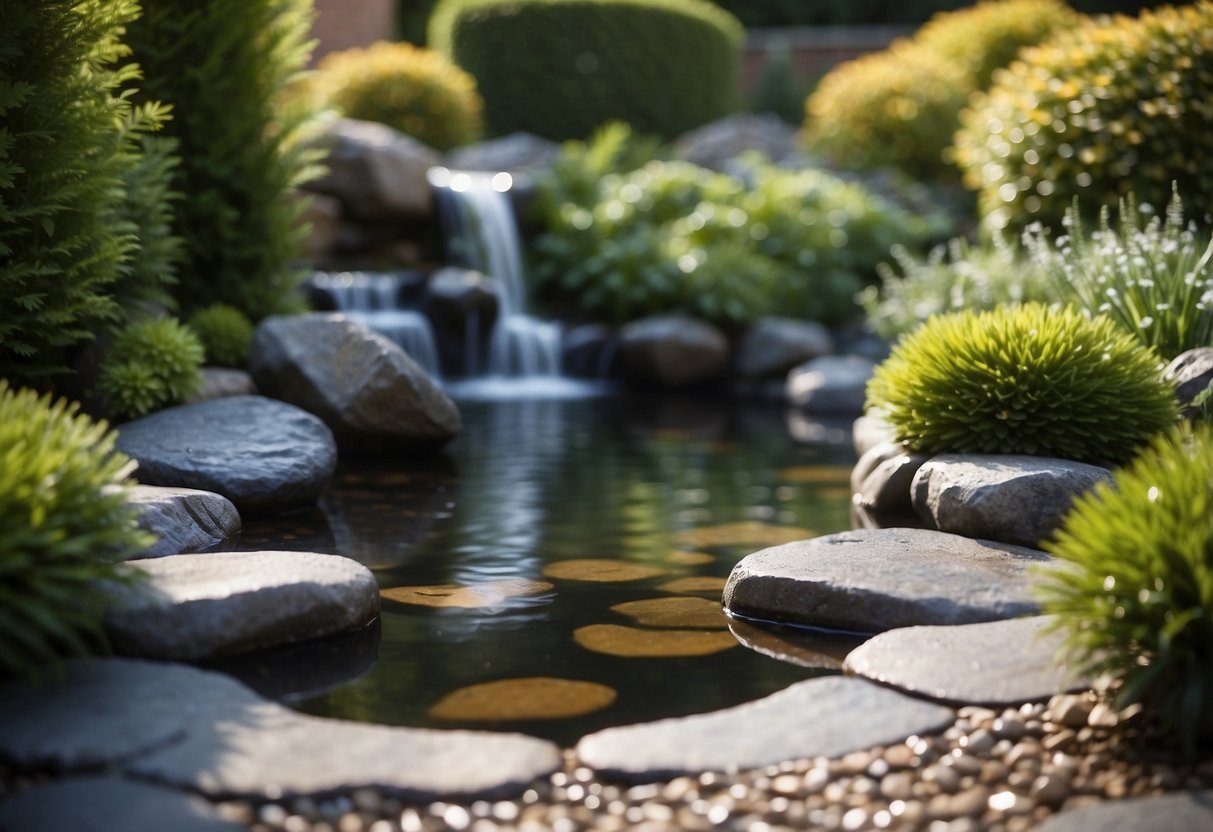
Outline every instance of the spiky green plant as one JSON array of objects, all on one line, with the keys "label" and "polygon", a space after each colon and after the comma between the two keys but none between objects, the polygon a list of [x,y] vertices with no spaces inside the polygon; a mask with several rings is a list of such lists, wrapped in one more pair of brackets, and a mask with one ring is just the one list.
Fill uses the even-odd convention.
[{"label": "spiky green plant", "polygon": [[1054,240],[1037,223],[1028,229],[1023,239],[1037,268],[1050,277],[1062,296],[1089,314],[1105,314],[1144,345],[1156,348],[1162,357],[1168,360],[1189,349],[1213,345],[1213,241],[1207,228],[1199,231],[1194,223],[1185,223],[1183,204],[1176,192],[1163,216],[1142,210],[1131,198],[1122,203],[1116,228],[1110,221],[1108,207],[1103,208],[1098,228],[1087,236],[1080,216],[1073,206],[1064,219],[1070,233]]},{"label": "spiky green plant", "polygon": [[967,311],[934,317],[899,343],[868,384],[868,405],[881,411],[895,429],[899,440],[923,453],[1023,453],[1107,464],[1125,462],[1141,444],[1176,422],[1179,410],[1172,387],[1161,380],[1158,355],[1138,344],[1106,317],[1087,318],[1076,310],[1033,303],[981,312]]},{"label": "spiky green plant", "polygon": [[113,411],[120,415],[139,416],[180,400],[197,389],[200,383],[200,369],[204,356],[202,344],[193,332],[172,317],[146,319],[129,326],[116,334],[112,345],[102,361],[99,388],[107,397]]},{"label": "spiky green plant", "polygon": [[189,326],[203,345],[206,361],[214,365],[230,367],[242,367],[248,363],[254,328],[243,313],[233,307],[223,304],[214,304],[198,310],[189,320]]},{"label": "spiky green plant", "polygon": [[104,422],[95,422],[78,412],[78,405],[25,390],[16,391],[0,378],[0,552],[0,675],[34,676],[61,655],[91,653],[104,648],[103,616],[110,597],[98,582],[130,583],[137,574],[115,563],[150,546],[154,538],[138,530],[123,492],[134,464],[114,449],[115,437]]},{"label": "spiky green plant", "polygon": [[1056,626],[1065,636],[1062,659],[1068,667],[1095,677],[1107,674],[1120,683],[1119,702],[1123,707],[1139,702],[1146,715],[1166,726],[1191,751],[1197,738],[1213,738],[1213,427],[1178,427],[1156,439],[1131,465],[1114,473],[1112,484],[1101,484],[1075,502],[1055,538],[1044,547],[1069,567],[1045,572],[1038,588],[1044,612],[1057,616]]},{"label": "spiky green plant", "polygon": [[135,0],[10,0],[3,4],[0,29],[0,376],[45,386],[67,370],[72,350],[120,314],[111,293],[139,242],[139,230],[125,204],[124,180],[140,162],[136,137],[163,122],[164,110],[155,104],[133,109],[125,93],[138,74],[120,37],[139,11]]},{"label": "spiky green plant", "polygon": [[277,108],[278,93],[304,67],[311,45],[307,38],[313,12],[309,0],[159,0],[145,5],[142,17],[129,26],[128,39],[145,76],[139,99],[154,98],[175,106],[174,118],[165,131],[178,141],[182,163],[174,172],[172,189],[190,196],[177,204],[174,229],[185,245],[175,293],[184,315],[215,301],[233,305],[255,320],[273,313],[296,310],[303,304],[293,291],[303,275],[296,266],[302,231],[298,221],[302,203],[293,197],[292,189],[316,173],[317,152],[303,142],[315,120],[305,96]]}]

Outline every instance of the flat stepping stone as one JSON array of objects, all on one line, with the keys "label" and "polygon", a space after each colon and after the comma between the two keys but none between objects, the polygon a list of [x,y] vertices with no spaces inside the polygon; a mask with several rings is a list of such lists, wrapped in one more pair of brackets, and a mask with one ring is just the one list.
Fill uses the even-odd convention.
[{"label": "flat stepping stone", "polygon": [[913,507],[918,514],[939,530],[975,538],[993,540],[1034,547],[1055,533],[1075,499],[1102,482],[1111,483],[1111,471],[1098,466],[1066,460],[1024,455],[972,455],[950,454],[935,456],[918,467],[911,485]]},{"label": "flat stepping stone", "polygon": [[1058,693],[1091,688],[1090,680],[1075,677],[1069,669],[1054,661],[1063,639],[1063,633],[1044,631],[1054,619],[1050,616],[1035,616],[1003,621],[953,626],[922,626],[891,630],[873,637],[846,656],[844,670],[915,695],[962,705],[1004,706],[1044,700]]},{"label": "flat stepping stone", "polygon": [[364,565],[340,556],[298,552],[263,551],[181,555],[132,562],[132,566],[148,575],[147,591],[121,590],[122,605],[107,614],[107,628],[116,653],[147,658],[193,661],[220,657],[307,640],[365,627],[379,614],[379,591],[374,576]]},{"label": "flat stepping stone", "polygon": [[95,776],[57,782],[20,793],[0,803],[0,829],[89,832],[165,832],[239,832],[247,827],[221,818],[216,808],[201,798],[178,791],[134,781],[117,776]]},{"label": "flat stepping stone", "polygon": [[290,404],[258,396],[237,396],[169,408],[118,427],[117,448],[139,462],[135,478],[145,484],[199,489],[219,493],[231,500],[240,512],[278,512],[313,504],[327,486],[336,464],[336,444],[329,429],[316,417]]},{"label": "flat stepping stone", "polygon": [[768,697],[739,706],[700,715],[608,729],[582,737],[575,750],[580,761],[595,770],[631,781],[642,782],[710,771],[735,771],[817,756],[836,757],[858,750],[897,742],[913,734],[927,734],[950,724],[956,716],[951,709],[911,698],[863,680],[835,676],[806,680]]},{"label": "flat stepping stone", "polygon": [[[413,729],[371,725],[302,715],[260,697],[228,676],[187,666],[118,659],[67,661],[64,684],[51,686],[12,682],[0,688],[0,753],[20,767],[41,769],[66,760],[120,763],[124,774],[215,798],[265,799],[344,792],[369,786],[423,802],[448,797],[505,797],[519,795],[535,778],[548,775],[561,766],[561,752],[553,743],[517,734]],[[118,758],[112,746],[124,746],[126,753]],[[132,734],[143,738],[137,744],[127,737]]]},{"label": "flat stepping stone", "polygon": [[1060,813],[1049,818],[1038,827],[1039,832],[1140,832],[1145,829],[1154,832],[1190,832],[1213,829],[1213,790],[1199,790],[1155,797],[1109,802]]},{"label": "flat stepping stone", "polygon": [[156,535],[157,542],[139,554],[139,558],[146,558],[208,551],[237,536],[241,530],[241,519],[233,503],[223,496],[213,492],[191,489],[144,485],[137,485],[130,490],[126,502],[135,506],[138,512],[137,524],[143,529]]},{"label": "flat stepping stone", "polygon": [[936,531],[899,528],[844,532],[766,549],[743,558],[733,569],[723,594],[724,605],[733,613],[759,619],[858,632],[874,632],[917,625],[974,623],[1036,614],[1040,609],[1030,593],[1029,568],[1053,562],[1045,553],[1017,546],[976,540]]}]

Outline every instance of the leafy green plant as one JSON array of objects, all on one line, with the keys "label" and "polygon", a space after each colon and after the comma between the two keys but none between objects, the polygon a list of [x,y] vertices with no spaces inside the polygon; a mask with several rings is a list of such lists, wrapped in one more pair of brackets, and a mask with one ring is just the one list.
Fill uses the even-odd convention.
[{"label": "leafy green plant", "polygon": [[967,311],[933,317],[896,345],[890,357],[877,368],[868,386],[868,406],[879,411],[893,426],[899,440],[914,450],[926,453],[1024,453],[1105,464],[1125,462],[1141,444],[1176,422],[1179,410],[1172,387],[1161,379],[1158,357],[1102,316],[1090,319],[1071,307],[1051,308],[1039,302],[981,312]]},{"label": "leafy green plant", "polygon": [[475,79],[439,53],[405,43],[378,42],[364,49],[354,49],[328,54],[322,59],[311,82],[324,104],[335,107],[351,118],[380,122],[407,134],[440,151],[478,140],[483,130],[483,103],[477,91]]},{"label": "leafy green plant", "polygon": [[145,319],[118,331],[102,362],[99,389],[107,397],[113,411],[120,415],[139,416],[180,400],[197,389],[200,383],[200,368],[204,355],[202,344],[193,332],[172,317]]},{"label": "leafy green plant", "polygon": [[206,362],[214,365],[228,367],[244,367],[248,362],[253,335],[253,327],[243,313],[233,307],[222,304],[214,304],[197,311],[189,320],[189,326],[202,344]]},{"label": "leafy green plant", "polygon": [[1112,484],[1102,484],[1075,501],[1055,539],[1044,547],[1068,567],[1047,571],[1038,585],[1043,611],[1053,615],[1065,638],[1061,662],[1094,678],[1106,674],[1119,685],[1118,699],[1122,708],[1139,703],[1145,715],[1167,727],[1191,752],[1196,740],[1213,737],[1213,430],[1207,425],[1174,429],[1158,438],[1126,468],[1114,472]]},{"label": "leafy green plant", "polygon": [[428,43],[474,76],[485,105],[485,120],[490,136],[525,131],[558,140],[584,139],[607,120],[624,120],[641,132],[668,138],[727,114],[734,103],[743,31],[731,14],[700,0],[441,0],[430,18]]},{"label": "leafy green plant", "polygon": [[[138,313],[146,303],[158,304],[170,309],[176,307],[172,289],[176,282],[176,270],[183,253],[183,241],[173,232],[174,206],[183,196],[172,188],[172,178],[181,161],[176,155],[177,142],[172,138],[136,133],[135,137],[138,151],[136,163],[126,171],[123,184],[124,198],[120,211],[132,227],[137,243],[129,255],[122,273],[113,290],[116,301],[126,314]],[[165,108],[160,112],[167,117],[168,112]]]},{"label": "leafy green plant", "polygon": [[126,503],[124,491],[134,464],[114,449],[115,436],[103,422],[95,422],[78,412],[79,406],[61,399],[55,402],[28,389],[16,391],[0,378],[0,506],[0,675],[35,677],[61,655],[91,653],[105,648],[103,616],[110,597],[99,582],[132,583],[137,573],[115,563],[148,547],[154,539],[136,528],[133,509]]},{"label": "leafy green plant", "polygon": [[298,222],[301,205],[291,190],[316,173],[317,151],[304,145],[313,114],[301,96],[285,107],[275,107],[278,92],[303,68],[311,46],[307,38],[312,16],[309,0],[160,0],[145,4],[143,16],[129,26],[127,36],[145,76],[139,96],[174,104],[174,117],[165,130],[178,142],[181,165],[174,170],[172,189],[190,196],[176,204],[175,230],[185,245],[174,292],[184,315],[215,301],[233,305],[255,321],[269,314],[300,309],[303,303],[293,290],[303,275],[293,264],[298,258],[302,230]]},{"label": "leafy green plant", "polygon": [[1213,345],[1213,241],[1208,230],[1197,232],[1196,226],[1185,222],[1182,202],[1176,193],[1163,216],[1142,211],[1131,198],[1122,204],[1116,229],[1112,226],[1106,205],[1102,210],[1098,228],[1087,236],[1079,213],[1072,208],[1064,218],[1070,232],[1054,241],[1037,223],[1028,229],[1023,238],[1036,266],[1053,279],[1059,293],[1089,314],[1105,314],[1143,344],[1154,348],[1168,360],[1189,349]]},{"label": "leafy green plant", "polygon": [[1062,217],[1076,199],[1084,218],[1094,217],[1103,205],[1113,209],[1132,191],[1143,204],[1164,205],[1176,181],[1183,198],[1199,205],[1213,189],[1213,148],[1205,138],[1213,131],[1213,111],[1205,106],[1213,81],[1213,2],[1205,0],[1188,5],[1143,11],[1139,18],[1115,17],[1073,30],[1022,54],[985,93],[974,98],[955,138],[955,153],[967,186],[977,191],[985,224],[992,230],[1019,231],[1035,220],[1058,231]]},{"label": "leafy green plant", "polygon": [[141,238],[124,184],[141,162],[137,138],[161,124],[166,112],[155,103],[133,108],[126,93],[138,74],[119,38],[139,11],[135,0],[20,0],[5,4],[0,35],[0,299],[0,377],[45,386],[67,371],[72,351],[103,325],[119,318],[119,309],[113,298],[114,285],[130,270]]},{"label": "leafy green plant", "polygon": [[890,254],[897,268],[887,263],[877,264],[881,284],[866,287],[860,298],[868,321],[876,332],[886,338],[893,339],[911,332],[933,315],[965,310],[988,310],[1000,305],[1034,301],[1055,302],[1060,296],[1060,289],[1016,247],[1001,237],[996,237],[989,243],[975,247],[963,238],[955,238],[946,245],[935,247],[925,259],[916,257],[903,247],[894,247]]}]

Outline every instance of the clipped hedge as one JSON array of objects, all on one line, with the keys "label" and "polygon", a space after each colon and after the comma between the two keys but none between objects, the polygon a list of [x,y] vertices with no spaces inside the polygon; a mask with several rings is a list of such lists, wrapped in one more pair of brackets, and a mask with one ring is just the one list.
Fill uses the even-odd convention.
[{"label": "clipped hedge", "polygon": [[1213,107],[1213,2],[1203,0],[1193,5],[1142,12],[1140,18],[1117,17],[1077,30],[1023,53],[962,116],[963,129],[956,136],[956,155],[968,186],[977,192],[987,228],[1017,231],[1036,220],[1060,233],[1063,214],[1076,199],[1084,217],[1094,217],[1103,205],[1115,210],[1120,200],[1132,191],[1140,202],[1161,209],[1171,197],[1172,182],[1177,182],[1180,196],[1191,205],[1201,205],[1213,189]]},{"label": "clipped hedge", "polygon": [[669,137],[728,114],[734,102],[743,29],[730,14],[701,0],[442,0],[431,18],[428,42],[474,76],[485,103],[486,126],[491,136],[524,130],[556,140],[585,138],[606,121],[624,120],[640,132]]}]

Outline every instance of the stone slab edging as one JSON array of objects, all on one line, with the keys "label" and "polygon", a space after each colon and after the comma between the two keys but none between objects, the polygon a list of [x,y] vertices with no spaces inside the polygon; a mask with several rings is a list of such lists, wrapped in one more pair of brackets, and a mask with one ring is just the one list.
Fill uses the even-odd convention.
[{"label": "stone slab edging", "polygon": [[1039,832],[1152,832],[1192,832],[1213,829],[1213,790],[1198,790],[1155,797],[1116,801],[1064,812],[1050,818],[1040,825]]},{"label": "stone slab edging", "polygon": [[581,738],[574,751],[581,762],[592,769],[630,781],[644,782],[709,771],[735,771],[817,756],[833,757],[941,729],[956,718],[952,709],[911,698],[860,679],[835,676],[806,680],[767,697],[735,707],[692,716],[606,729]]},{"label": "stone slab edging", "polygon": [[875,636],[851,652],[844,661],[844,670],[913,695],[959,705],[1003,706],[1045,700],[1057,693],[1090,689],[1091,681],[1074,675],[1055,661],[1063,636],[1056,632],[1045,632],[1053,620],[1053,616],[1034,616],[1010,620],[954,626],[920,626],[887,631]]}]

